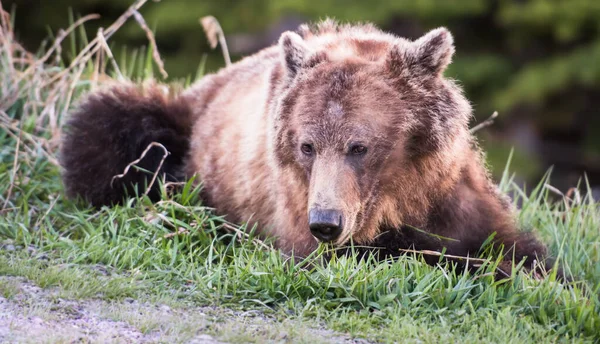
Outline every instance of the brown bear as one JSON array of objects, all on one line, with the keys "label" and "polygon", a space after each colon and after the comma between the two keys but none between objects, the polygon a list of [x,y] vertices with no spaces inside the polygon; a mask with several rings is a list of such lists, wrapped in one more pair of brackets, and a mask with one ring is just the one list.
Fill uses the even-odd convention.
[{"label": "brown bear", "polygon": [[[257,223],[263,236],[275,236],[278,249],[303,257],[314,251],[320,241],[340,247],[350,244],[375,247],[387,254],[399,254],[402,248],[442,251],[459,256],[476,255],[487,238],[505,247],[507,255],[530,266],[537,260],[548,258],[545,246],[532,235],[518,230],[510,203],[490,180],[479,149],[467,126],[473,113],[458,84],[442,76],[454,53],[453,36],[444,28],[435,29],[414,42],[381,31],[371,25],[341,25],[329,20],[313,26],[302,25],[297,32],[285,32],[276,44],[206,77],[181,93],[172,95],[156,85],[117,84],[84,99],[68,120],[61,156],[67,196],[81,197],[96,206],[119,203],[126,194],[139,193],[149,182],[151,174],[132,169],[122,178],[114,179],[153,142],[159,142],[171,153],[161,166],[164,151],[154,146],[137,165],[152,172],[158,168],[166,181],[182,180],[197,174],[203,183],[203,201],[231,221]],[[149,197],[159,197],[155,183]]]}]

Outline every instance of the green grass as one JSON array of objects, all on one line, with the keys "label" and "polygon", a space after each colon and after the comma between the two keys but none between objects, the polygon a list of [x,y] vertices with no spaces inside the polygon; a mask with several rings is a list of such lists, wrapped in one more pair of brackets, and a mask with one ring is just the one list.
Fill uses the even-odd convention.
[{"label": "green grass", "polygon": [[[303,262],[287,259],[278,252],[223,227],[223,220],[201,205],[197,189],[189,183],[180,194],[163,196],[163,200],[153,205],[146,199],[134,200],[123,206],[94,210],[65,198],[55,160],[61,126],[67,111],[81,94],[94,85],[95,59],[86,60],[67,71],[65,63],[48,61],[30,69],[38,60],[33,56],[25,63],[18,59],[27,57],[11,41],[0,52],[0,275],[23,276],[42,288],[58,288],[61,297],[75,299],[97,298],[117,301],[129,298],[173,305],[214,306],[245,310],[257,309],[281,321],[282,326],[293,320],[320,325],[361,338],[387,342],[552,342],[557,341],[600,342],[600,205],[589,198],[572,195],[573,201],[552,202],[545,178],[536,189],[524,191],[518,188],[506,172],[501,185],[520,204],[519,221],[524,228],[535,228],[575,281],[568,286],[557,282],[552,274],[543,280],[535,280],[521,273],[501,281],[494,280],[489,266],[474,274],[465,274],[425,264],[420,258],[407,256],[393,261],[358,260],[352,256],[337,257],[327,264],[319,264],[321,252]],[[140,69],[139,75],[148,75],[148,55],[134,55],[127,70]],[[0,294],[7,298],[15,294],[15,285],[4,282],[0,286]],[[106,310],[111,316],[123,319],[133,315],[123,310]],[[132,321],[149,330],[156,326],[151,318]],[[246,336],[223,333],[218,336],[232,340],[252,340]],[[72,38],[73,56],[81,48],[77,38]]]}]

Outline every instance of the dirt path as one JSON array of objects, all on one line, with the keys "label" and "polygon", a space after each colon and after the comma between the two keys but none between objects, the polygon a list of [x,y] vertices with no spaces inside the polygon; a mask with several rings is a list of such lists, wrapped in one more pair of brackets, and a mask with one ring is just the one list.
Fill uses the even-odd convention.
[{"label": "dirt path", "polygon": [[321,328],[312,328],[301,322],[288,321],[280,322],[258,311],[238,312],[226,309],[207,307],[172,308],[165,305],[154,305],[130,299],[118,302],[101,300],[66,300],[57,296],[57,290],[40,288],[20,277],[0,276],[0,281],[3,285],[0,295],[0,342],[5,343],[182,343],[207,344],[232,342],[319,343],[367,343],[361,340],[353,340],[349,336]]}]

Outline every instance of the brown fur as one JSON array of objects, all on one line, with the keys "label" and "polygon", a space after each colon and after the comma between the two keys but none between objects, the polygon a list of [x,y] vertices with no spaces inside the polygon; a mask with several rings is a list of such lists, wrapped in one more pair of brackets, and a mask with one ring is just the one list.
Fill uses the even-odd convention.
[{"label": "brown fur", "polygon": [[[504,245],[518,259],[526,257],[529,265],[538,257],[546,257],[546,248],[530,234],[518,231],[511,207],[490,180],[476,144],[468,129],[472,109],[458,86],[442,76],[454,52],[452,35],[445,29],[434,30],[414,42],[384,33],[370,25],[342,26],[329,20],[314,27],[302,26],[298,33],[283,33],[279,43],[201,80],[175,99],[143,96],[132,88],[118,88],[89,97],[74,115],[62,154],[68,195],[82,195],[96,205],[115,202],[119,191],[108,189],[105,182],[136,156],[142,146],[157,135],[142,136],[127,154],[119,154],[127,139],[108,144],[109,152],[99,154],[95,144],[105,146],[112,136],[89,131],[95,121],[106,121],[112,127],[146,116],[156,120],[161,116],[177,134],[169,139],[180,142],[173,147],[186,149],[188,137],[190,145],[186,155],[178,154],[187,176],[198,174],[203,182],[205,201],[232,221],[258,223],[264,236],[276,236],[278,248],[304,257],[316,248],[317,241],[309,229],[308,214],[310,209],[339,209],[344,219],[343,232],[334,244],[342,247],[352,239],[355,244],[378,246],[393,256],[402,248],[441,250],[445,247],[450,255],[475,255],[489,236],[495,233],[495,243]],[[109,167],[97,173],[81,165],[82,157],[98,166],[105,162]],[[92,173],[97,194],[90,191],[87,173]],[[454,239],[446,242],[411,228]],[[302,144],[311,146],[312,154],[301,153]],[[353,153],[358,146],[366,147],[366,153]],[[172,167],[179,172],[179,159]]]},{"label": "brown fur", "polygon": [[[63,168],[63,180],[69,197],[81,197],[95,206],[119,204],[125,195],[141,194],[146,190],[137,188],[149,184],[153,174],[133,169],[123,178],[113,182],[113,177],[123,172],[128,163],[138,158],[151,142],[161,142],[171,154],[166,158],[160,172],[168,182],[183,178],[182,170],[185,156],[189,148],[190,127],[193,122],[192,113],[186,103],[168,95],[159,87],[153,84],[142,88],[128,84],[119,84],[97,92],[88,97],[72,114],[66,125],[60,157]],[[152,147],[137,166],[148,171],[156,171],[165,152],[158,147]],[[161,196],[156,185],[148,194],[151,199],[156,200]]]}]

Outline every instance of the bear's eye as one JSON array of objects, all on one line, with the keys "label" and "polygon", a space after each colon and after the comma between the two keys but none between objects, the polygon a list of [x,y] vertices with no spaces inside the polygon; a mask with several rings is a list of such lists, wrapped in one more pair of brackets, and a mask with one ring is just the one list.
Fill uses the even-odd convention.
[{"label": "bear's eye", "polygon": [[364,155],[367,151],[367,147],[359,144],[357,145],[353,145],[350,149],[351,154],[356,155]]},{"label": "bear's eye", "polygon": [[302,144],[300,148],[303,154],[308,155],[312,155],[314,150],[312,145],[310,144],[305,144],[307,143],[303,144]]}]

